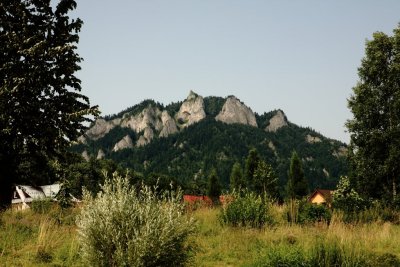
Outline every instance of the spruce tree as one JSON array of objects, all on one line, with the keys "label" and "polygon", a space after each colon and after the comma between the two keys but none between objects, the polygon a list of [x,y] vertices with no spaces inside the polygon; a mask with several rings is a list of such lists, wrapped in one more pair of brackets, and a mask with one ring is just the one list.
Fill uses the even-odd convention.
[{"label": "spruce tree", "polygon": [[219,199],[220,194],[221,196],[221,186],[217,172],[215,168],[213,168],[208,178],[208,185],[207,194],[211,199],[213,202],[214,203],[218,203]]},{"label": "spruce tree", "polygon": [[302,166],[302,162],[298,156],[297,152],[293,151],[292,154],[289,172],[289,177],[286,189],[287,189],[287,196],[292,199],[299,199],[307,195],[309,191],[308,189],[308,185],[306,180]]},{"label": "spruce tree", "polygon": [[245,162],[245,174],[246,182],[248,186],[249,189],[253,189],[254,185],[253,184],[254,173],[258,165],[259,160],[260,162],[260,157],[257,150],[254,148],[249,151],[249,152]]},{"label": "spruce tree", "polygon": [[233,165],[230,177],[230,187],[231,191],[236,190],[244,189],[246,185],[244,180],[243,177],[242,167],[241,167],[240,163],[237,162]]}]

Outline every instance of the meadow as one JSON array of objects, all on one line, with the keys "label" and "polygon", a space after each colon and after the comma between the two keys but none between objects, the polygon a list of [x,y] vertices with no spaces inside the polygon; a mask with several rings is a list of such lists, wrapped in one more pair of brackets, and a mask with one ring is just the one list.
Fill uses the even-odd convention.
[{"label": "meadow", "polygon": [[[285,219],[285,207],[274,206],[275,224],[256,229],[243,227],[230,227],[220,223],[220,208],[200,208],[187,214],[195,218],[197,226],[196,234],[188,240],[194,244],[195,253],[190,263],[191,266],[400,266],[400,226],[389,222],[377,221],[366,223],[343,223],[339,214],[334,214],[329,225],[323,222],[306,225],[288,224]],[[36,212],[29,210],[21,212],[9,210],[0,215],[0,266],[85,266],[80,255],[79,244],[75,222],[76,216],[79,212],[79,208],[61,210],[56,206],[45,212]]]}]

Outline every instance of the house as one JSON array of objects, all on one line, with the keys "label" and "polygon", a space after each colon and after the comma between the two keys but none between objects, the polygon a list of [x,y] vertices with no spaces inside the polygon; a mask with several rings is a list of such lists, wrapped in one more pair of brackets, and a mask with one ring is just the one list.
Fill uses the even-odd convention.
[{"label": "house", "polygon": [[60,190],[61,186],[60,184],[53,184],[51,185],[47,185],[36,187],[24,185],[16,185],[13,194],[12,207],[17,210],[22,210],[30,208],[31,201],[45,198],[49,198],[54,200]]},{"label": "house", "polygon": [[208,206],[208,207],[212,206],[212,200],[207,196],[202,196],[188,195],[184,195],[183,198],[184,203],[185,203],[192,208],[196,206]]},{"label": "house", "polygon": [[317,188],[310,196],[308,199],[309,202],[315,204],[323,204],[329,206],[327,207],[331,207],[332,202],[333,198],[332,196],[333,192],[332,190],[320,189]]},{"label": "house", "polygon": [[[212,199],[207,196],[206,196],[185,195],[183,197],[184,204],[185,203],[190,207],[192,208],[196,206],[207,207],[211,207],[213,204]],[[224,206],[224,205],[233,201],[233,197],[229,195],[221,195],[219,198],[220,203]]]}]

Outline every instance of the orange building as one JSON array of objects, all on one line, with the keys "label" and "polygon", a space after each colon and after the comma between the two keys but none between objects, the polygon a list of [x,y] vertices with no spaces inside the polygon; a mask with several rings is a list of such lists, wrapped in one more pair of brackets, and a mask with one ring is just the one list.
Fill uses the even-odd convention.
[{"label": "orange building", "polygon": [[309,202],[315,204],[323,204],[329,206],[327,207],[331,207],[332,202],[333,198],[332,196],[333,192],[332,190],[318,189],[318,188],[314,191],[313,195],[312,193],[308,199]]}]

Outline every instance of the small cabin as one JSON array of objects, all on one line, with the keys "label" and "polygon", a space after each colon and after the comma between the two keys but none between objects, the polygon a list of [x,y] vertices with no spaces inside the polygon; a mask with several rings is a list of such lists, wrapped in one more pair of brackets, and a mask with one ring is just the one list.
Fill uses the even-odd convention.
[{"label": "small cabin", "polygon": [[60,184],[53,184],[51,185],[47,185],[35,187],[26,185],[16,185],[14,189],[13,195],[12,204],[13,209],[20,210],[24,210],[29,208],[32,201],[41,199],[45,198],[49,198],[54,200],[56,196],[60,190],[61,186]]},{"label": "small cabin", "polygon": [[308,202],[319,205],[321,204],[331,207],[333,198],[333,192],[332,190],[322,189],[316,189],[310,196],[308,199]]}]

